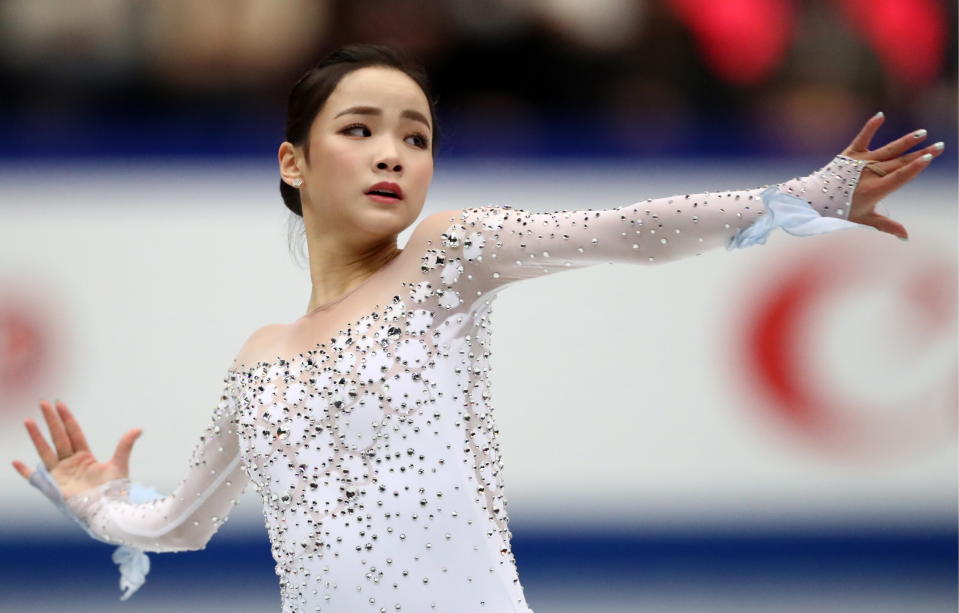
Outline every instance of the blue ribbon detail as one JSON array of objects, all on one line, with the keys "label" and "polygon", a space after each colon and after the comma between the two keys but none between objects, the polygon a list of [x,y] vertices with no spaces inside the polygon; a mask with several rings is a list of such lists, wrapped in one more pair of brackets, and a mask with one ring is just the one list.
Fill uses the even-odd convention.
[{"label": "blue ribbon detail", "polygon": [[765,244],[768,234],[778,226],[793,236],[811,236],[856,227],[877,230],[873,227],[834,217],[824,217],[805,200],[781,191],[775,186],[771,186],[761,193],[766,213],[747,228],[737,230],[727,243],[727,250],[752,246],[758,244]]},{"label": "blue ribbon detail", "polygon": [[[112,555],[113,562],[118,565],[120,574],[120,587],[123,593],[119,600],[126,600],[143,585],[150,568],[149,558],[142,550],[134,547],[124,545],[117,548]],[[110,543],[97,535],[69,508],[56,482],[41,462],[29,478],[29,483],[39,490],[65,514],[76,523],[92,538],[101,542]],[[137,504],[163,497],[159,492],[136,483],[131,483],[128,489],[128,501]]]}]

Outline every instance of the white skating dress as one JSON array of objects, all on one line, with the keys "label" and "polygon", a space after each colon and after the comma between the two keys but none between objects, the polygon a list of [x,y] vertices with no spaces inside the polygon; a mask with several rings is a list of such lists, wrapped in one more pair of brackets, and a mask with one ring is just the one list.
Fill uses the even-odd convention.
[{"label": "white skating dress", "polygon": [[283,612],[529,612],[513,556],[489,378],[490,309],[496,293],[515,280],[606,262],[660,264],[724,246],[729,249],[760,243],[775,226],[801,237],[859,225],[845,220],[864,163],[841,155],[814,173],[770,187],[664,197],[613,209],[533,213],[505,207],[475,208],[434,214],[419,222],[403,252],[346,296],[297,321],[289,348],[270,361],[233,365],[227,372],[222,396],[188,464],[185,477],[172,494],[140,505],[129,501],[130,480],[115,480],[67,499],[64,506],[96,539],[155,552],[204,549],[249,482],[260,495],[280,583]]}]

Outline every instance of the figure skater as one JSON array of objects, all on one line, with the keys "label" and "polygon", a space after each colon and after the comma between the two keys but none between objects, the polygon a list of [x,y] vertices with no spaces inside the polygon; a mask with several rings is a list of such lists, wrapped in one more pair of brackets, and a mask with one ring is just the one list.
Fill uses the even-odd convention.
[{"label": "figure skater", "polygon": [[874,211],[878,201],[915,178],[943,148],[942,143],[906,153],[926,137],[925,130],[908,134],[872,151],[868,145],[884,119],[881,113],[868,120],[847,148],[814,173],[770,186],[663,197],[605,210],[589,209],[536,213],[498,205],[443,211],[421,219],[402,250],[396,236],[419,218],[431,182],[439,137],[434,106],[423,71],[390,47],[362,45],[339,49],[303,75],[290,92],[285,137],[278,151],[281,198],[305,224],[312,288],[305,314],[296,321],[263,326],[248,337],[225,374],[223,392],[175,490],[166,497],[143,489],[128,478],[129,456],[141,430],[133,429],[122,436],[111,459],[96,460],[72,411],[63,403],[39,403],[52,440],[51,447],[31,418],[24,423],[41,461],[33,472],[19,460],[12,466],[95,538],[115,545],[126,597],[144,581],[146,552],[203,550],[249,483],[259,492],[280,584],[283,611],[529,612],[513,556],[489,378],[491,305],[497,293],[515,281],[606,262],[658,265],[721,247],[733,249],[761,243],[776,226],[797,237],[861,226],[907,238],[903,225]]}]

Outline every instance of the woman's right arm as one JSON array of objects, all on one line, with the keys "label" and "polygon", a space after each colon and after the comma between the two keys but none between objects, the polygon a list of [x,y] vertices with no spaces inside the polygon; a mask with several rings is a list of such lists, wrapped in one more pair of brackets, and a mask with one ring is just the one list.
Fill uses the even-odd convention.
[{"label": "woman's right arm", "polygon": [[55,411],[48,403],[40,403],[55,446],[52,450],[31,419],[24,422],[42,460],[38,473],[32,473],[22,462],[14,462],[15,469],[56,504],[65,506],[92,536],[104,542],[129,546],[148,551],[163,552],[203,549],[217,529],[224,523],[248,481],[241,459],[238,435],[235,421],[238,407],[235,374],[231,369],[224,381],[224,389],[211,417],[192,453],[185,476],[170,495],[139,504],[130,501],[129,456],[133,444],[140,432],[134,428],[122,437],[112,458],[106,462],[97,462],[89,449],[79,425],[65,405],[58,403]]}]

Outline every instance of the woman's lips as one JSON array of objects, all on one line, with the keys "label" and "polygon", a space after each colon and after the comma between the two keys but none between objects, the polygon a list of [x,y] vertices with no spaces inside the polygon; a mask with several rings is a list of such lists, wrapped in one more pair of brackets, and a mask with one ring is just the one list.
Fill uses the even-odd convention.
[{"label": "woman's lips", "polygon": [[401,199],[399,198],[386,196],[378,194],[365,194],[370,198],[377,202],[389,204],[398,203]]},{"label": "woman's lips", "polygon": [[371,186],[366,190],[365,194],[371,194],[371,192],[378,192],[378,195],[399,199],[403,199],[403,192],[401,187],[394,182],[382,181]]}]

